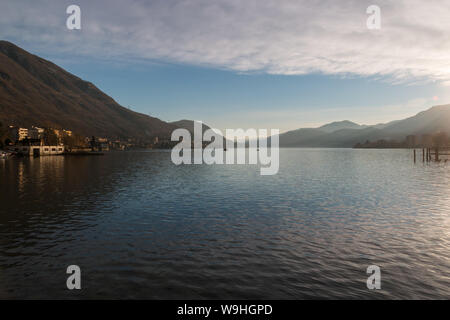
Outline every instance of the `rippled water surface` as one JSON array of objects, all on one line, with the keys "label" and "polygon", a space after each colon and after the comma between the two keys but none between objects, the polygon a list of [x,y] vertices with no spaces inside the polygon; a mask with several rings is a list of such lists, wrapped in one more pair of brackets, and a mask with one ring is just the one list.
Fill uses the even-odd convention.
[{"label": "rippled water surface", "polygon": [[[276,176],[260,176],[258,167],[251,165],[195,165],[175,166],[170,162],[170,152],[135,152],[111,153],[101,157],[58,157],[0,160],[0,298],[79,298],[220,299],[224,298],[255,299],[357,298],[372,299],[450,298],[450,163],[414,164],[409,150],[281,149],[280,170]],[[66,290],[66,268],[74,263],[82,269],[82,291]],[[382,274],[382,290],[368,291],[366,268],[371,264],[380,265]]]}]

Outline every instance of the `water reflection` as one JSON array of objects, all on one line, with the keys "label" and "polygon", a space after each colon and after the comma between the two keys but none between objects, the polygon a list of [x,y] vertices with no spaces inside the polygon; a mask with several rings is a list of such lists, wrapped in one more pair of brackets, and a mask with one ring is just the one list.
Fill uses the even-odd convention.
[{"label": "water reflection", "polygon": [[[0,161],[0,298],[288,298],[292,299],[325,297],[348,298],[449,298],[450,257],[447,249],[449,245],[449,167],[445,164],[412,164],[409,152],[400,150],[294,150],[281,150],[280,173],[274,176],[260,176],[257,166],[209,166],[203,165],[173,166],[168,152],[137,152],[109,154],[104,157],[46,157]],[[83,291],[74,293],[65,289],[65,267],[77,263],[83,270]],[[365,269],[370,264],[380,264],[383,274],[382,292],[367,291]]]}]

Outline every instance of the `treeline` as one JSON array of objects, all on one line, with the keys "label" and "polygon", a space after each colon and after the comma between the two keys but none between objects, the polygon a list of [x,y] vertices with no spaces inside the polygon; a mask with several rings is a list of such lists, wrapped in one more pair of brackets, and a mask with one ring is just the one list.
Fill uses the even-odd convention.
[{"label": "treeline", "polygon": [[385,140],[381,139],[383,140],[373,141],[374,142],[367,140],[366,142],[362,143],[358,143],[353,147],[356,148],[373,148],[377,149],[388,148],[407,148],[406,144],[402,142],[398,142],[393,140]]},{"label": "treeline", "polygon": [[9,136],[9,132],[7,127],[5,126],[0,122],[0,149],[4,148],[7,145],[11,142],[11,140]]},{"label": "treeline", "polygon": [[354,148],[413,148],[419,148],[450,147],[450,139],[447,133],[443,132],[439,132],[434,134],[425,134],[420,136],[412,135],[407,136],[405,140],[401,141],[391,140],[387,140],[383,139],[375,141],[367,141],[363,143],[357,143]]},{"label": "treeline", "polygon": [[61,143],[68,147],[72,148],[77,147],[88,147],[88,140],[84,137],[75,133],[68,135],[63,133],[60,137],[56,134],[54,129],[45,128],[42,139],[45,145],[57,145]]}]

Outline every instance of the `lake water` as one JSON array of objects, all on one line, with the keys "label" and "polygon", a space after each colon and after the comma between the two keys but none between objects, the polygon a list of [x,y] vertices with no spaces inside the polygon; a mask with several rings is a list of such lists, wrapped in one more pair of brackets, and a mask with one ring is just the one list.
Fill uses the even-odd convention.
[{"label": "lake water", "polygon": [[[280,149],[280,172],[274,176],[262,176],[256,165],[172,165],[169,152],[133,152],[111,153],[101,157],[58,157],[0,160],[0,298],[51,298],[236,299],[277,299],[348,298],[377,299],[450,298],[450,163],[414,164],[410,150],[294,149]],[[66,289],[66,267],[77,264],[82,270],[82,291]],[[366,286],[368,265],[378,265],[381,269],[381,290],[369,290]]]}]

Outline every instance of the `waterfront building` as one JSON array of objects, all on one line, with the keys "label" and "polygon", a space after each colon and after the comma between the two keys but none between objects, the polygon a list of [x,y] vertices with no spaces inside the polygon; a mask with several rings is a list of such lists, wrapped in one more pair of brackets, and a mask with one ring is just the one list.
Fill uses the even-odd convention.
[{"label": "waterfront building", "polygon": [[31,139],[42,139],[44,136],[44,130],[43,128],[35,127],[33,126],[32,128],[28,130],[28,137]]},{"label": "waterfront building", "polygon": [[15,127],[16,126],[11,126],[9,127],[10,135],[15,141],[21,141],[26,139],[29,137],[29,133],[27,128]]},{"label": "waterfront building", "polygon": [[65,150],[65,146],[57,146],[25,145],[17,145],[15,146],[10,146],[10,147],[6,149],[11,152],[15,152],[22,155],[27,156],[34,156],[36,157],[41,156],[45,156],[60,155],[64,154]]}]

